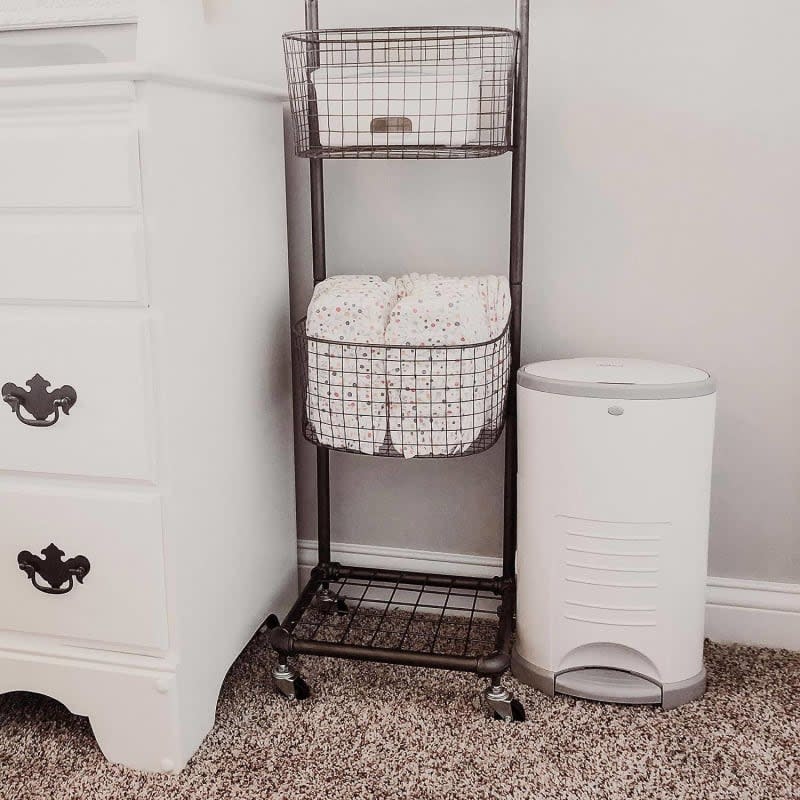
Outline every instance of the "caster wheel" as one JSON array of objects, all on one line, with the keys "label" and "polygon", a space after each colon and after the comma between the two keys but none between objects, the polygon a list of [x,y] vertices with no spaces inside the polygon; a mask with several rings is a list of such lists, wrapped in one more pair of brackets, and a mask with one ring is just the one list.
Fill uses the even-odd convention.
[{"label": "caster wheel", "polygon": [[333,611],[336,615],[341,617],[345,616],[350,612],[345,599],[336,595],[327,588],[323,588],[318,591],[316,595],[316,602],[319,608],[327,613]]},{"label": "caster wheel", "polygon": [[504,721],[523,722],[526,720],[526,716],[524,708],[520,701],[515,699],[510,702],[510,707],[511,715],[510,719],[501,715],[496,711],[493,712],[494,719]]},{"label": "caster wheel", "polygon": [[301,701],[307,699],[311,693],[308,685],[303,678],[298,675],[287,663],[279,664],[273,672],[273,676],[275,688],[279,693],[289,700],[294,700]]},{"label": "caster wheel", "polygon": [[[300,701],[308,699],[311,693],[308,685],[304,679],[300,677],[296,677],[293,682],[294,694],[294,699]],[[524,717],[524,710],[523,713],[523,719]]]}]

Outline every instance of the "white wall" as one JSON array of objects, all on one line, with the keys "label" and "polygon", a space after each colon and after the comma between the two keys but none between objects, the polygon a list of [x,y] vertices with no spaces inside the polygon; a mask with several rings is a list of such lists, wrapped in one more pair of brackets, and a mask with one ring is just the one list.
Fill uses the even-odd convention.
[{"label": "white wall", "polygon": [[[800,229],[800,105],[798,98],[800,4],[793,0],[603,0],[541,0],[534,2],[528,232],[522,360],[601,354],[642,356],[695,364],[713,372],[720,388],[709,572],[714,576],[800,582],[800,428],[794,418],[800,405],[800,371],[797,366]],[[502,272],[506,270],[509,157],[465,163],[347,162],[326,165],[330,272],[387,272],[434,270],[446,273]],[[333,454],[333,539],[494,556],[500,549],[502,447],[472,458],[412,463]],[[429,23],[513,23],[511,2],[467,0],[411,0],[395,6],[359,0],[321,0],[322,25]],[[288,167],[294,318],[301,316],[311,288],[306,163],[292,157]],[[314,538],[313,447],[299,443],[299,536]]]},{"label": "white wall", "polygon": [[299,0],[138,0],[139,23],[138,58],[145,63],[176,66],[192,70],[256,80],[274,86],[281,86],[285,83],[280,35],[283,31],[303,28],[304,2]]}]

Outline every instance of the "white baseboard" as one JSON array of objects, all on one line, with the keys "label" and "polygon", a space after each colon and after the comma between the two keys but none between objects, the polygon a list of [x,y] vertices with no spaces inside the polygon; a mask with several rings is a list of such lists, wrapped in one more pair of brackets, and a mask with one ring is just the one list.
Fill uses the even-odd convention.
[{"label": "white baseboard", "polygon": [[736,579],[709,577],[707,581],[706,602],[706,635],[715,641],[734,642],[800,651],[800,585]]},{"label": "white baseboard", "polygon": [[[463,574],[472,576],[491,577],[502,572],[502,561],[498,558],[461,554],[343,543],[332,543],[332,559],[353,566],[447,574]],[[317,543],[312,540],[299,540],[298,545],[299,561],[301,568],[305,568],[305,576],[317,562]]]},{"label": "white baseboard", "polygon": [[[739,643],[800,651],[800,584],[787,584],[737,579],[708,577],[706,594],[706,636],[714,641]],[[339,543],[332,543],[332,559],[353,566],[368,566],[377,568],[448,574],[461,574],[488,577],[501,574],[501,562],[499,558],[398,548]],[[310,570],[317,562],[316,541],[300,540],[298,545],[301,580],[307,580]]]}]

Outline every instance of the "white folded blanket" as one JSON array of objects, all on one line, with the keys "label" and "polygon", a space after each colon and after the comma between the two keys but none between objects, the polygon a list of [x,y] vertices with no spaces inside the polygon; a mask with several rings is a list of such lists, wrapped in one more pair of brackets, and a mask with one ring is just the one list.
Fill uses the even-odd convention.
[{"label": "white folded blanket", "polygon": [[480,385],[486,366],[475,360],[474,348],[468,346],[489,339],[489,325],[476,283],[460,279],[435,277],[414,281],[414,275],[400,280],[400,291],[403,295],[392,310],[386,332],[386,343],[410,345],[421,349],[387,348],[389,411],[389,427],[393,446],[407,458],[430,455],[456,455],[475,440],[483,429],[485,421],[484,405],[485,389]]},{"label": "white folded blanket", "polygon": [[400,298],[391,315],[386,338],[388,344],[440,346],[449,349],[405,351],[406,355],[391,348],[387,349],[390,429],[393,444],[406,458],[423,455],[454,455],[469,449],[486,427],[496,427],[501,421],[506,384],[505,365],[499,355],[500,344],[471,346],[497,337],[505,330],[510,311],[510,294],[508,280],[500,276],[452,278],[437,274],[412,274],[389,280],[394,285]]},{"label": "white folded blanket", "polygon": [[511,305],[509,280],[505,277],[496,275],[464,277],[447,277],[432,273],[413,273],[403,276],[390,278],[386,281],[395,288],[398,298],[402,299],[425,286],[432,285],[446,288],[452,286],[475,287],[480,295],[489,325],[491,338],[499,336],[503,331],[508,321]]},{"label": "white folded blanket", "polygon": [[338,276],[318,284],[308,311],[308,386],[306,402],[308,418],[321,444],[374,454],[383,446],[388,428],[393,446],[405,457],[456,455],[470,448],[486,427],[500,423],[507,375],[499,355],[501,344],[481,344],[500,336],[507,324],[510,307],[508,280],[498,276],[463,278],[413,274],[383,281],[376,276]]},{"label": "white folded blanket", "polygon": [[386,369],[384,342],[389,314],[396,301],[395,289],[377,276],[337,276],[318,284],[308,309],[306,332],[309,337],[308,346],[308,384],[306,396],[307,417],[320,443],[326,446],[376,454],[385,441],[387,426]]}]

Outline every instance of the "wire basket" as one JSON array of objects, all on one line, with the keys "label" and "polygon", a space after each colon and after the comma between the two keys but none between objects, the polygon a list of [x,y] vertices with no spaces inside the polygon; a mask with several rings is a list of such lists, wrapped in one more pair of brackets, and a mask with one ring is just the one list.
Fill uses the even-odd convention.
[{"label": "wire basket", "polygon": [[283,36],[297,154],[304,157],[375,158],[457,158],[497,156],[512,149],[511,130],[518,33],[510,29],[478,27],[423,27],[415,28],[333,29],[287,33]]},{"label": "wire basket", "polygon": [[338,342],[307,336],[305,318],[293,327],[295,380],[302,399],[302,426],[305,438],[313,444],[335,450],[388,457],[421,458],[467,456],[486,450],[497,442],[504,426],[511,366],[509,325],[493,340],[473,345],[416,347]]}]

